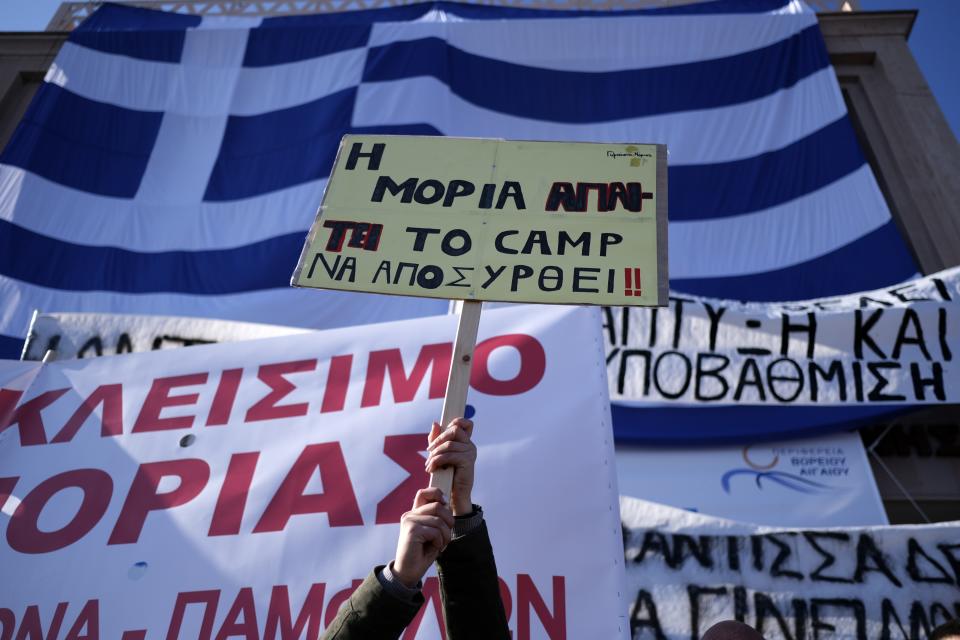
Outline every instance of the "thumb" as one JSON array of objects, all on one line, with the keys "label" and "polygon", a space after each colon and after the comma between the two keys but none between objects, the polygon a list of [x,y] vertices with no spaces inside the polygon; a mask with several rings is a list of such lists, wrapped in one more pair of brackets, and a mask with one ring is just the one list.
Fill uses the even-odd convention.
[{"label": "thumb", "polygon": [[432,442],[435,439],[441,434],[441,428],[438,422],[433,422],[430,431],[428,438],[428,443]]}]

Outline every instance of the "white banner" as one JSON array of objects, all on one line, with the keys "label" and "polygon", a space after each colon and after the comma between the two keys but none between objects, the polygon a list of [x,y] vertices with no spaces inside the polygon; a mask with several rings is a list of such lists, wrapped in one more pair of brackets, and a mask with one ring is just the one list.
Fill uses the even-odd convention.
[{"label": "white banner", "polygon": [[960,351],[960,267],[895,287],[834,298],[788,303],[747,303],[674,294],[667,309],[605,308],[605,327],[611,400],[621,403],[671,402],[693,404],[822,405],[936,404],[960,402],[960,370],[953,360]]},{"label": "white banner", "polygon": [[915,526],[814,529],[782,529],[759,527],[701,515],[629,498],[620,499],[624,525],[631,626],[633,639],[684,640],[697,637],[716,622],[735,618],[754,627],[767,638],[852,640],[895,639],[924,640],[934,627],[957,616],[960,604],[960,522]]},{"label": "white banner", "polygon": [[667,448],[647,448],[618,445],[616,451],[618,482],[621,494],[710,515],[763,525],[816,527],[877,525],[888,523],[862,441],[857,433],[839,433],[808,439],[740,446]]},{"label": "white banner", "polygon": [[[223,345],[49,364],[3,362],[0,381],[9,382],[0,403],[0,529],[0,638],[105,638],[126,640],[172,638],[313,638],[374,565],[393,558],[400,517],[427,479],[423,466],[427,428],[440,413],[456,319],[440,317]],[[469,393],[479,454],[474,500],[485,507],[513,638],[626,638],[627,632],[621,529],[617,509],[611,432],[598,310],[560,307],[484,312]],[[433,573],[424,583],[428,601],[403,638],[438,638],[439,592]],[[570,334],[588,338],[572,346]]]},{"label": "white banner", "polygon": [[304,333],[311,330],[284,326],[189,317],[111,314],[102,313],[37,313],[33,319],[25,345],[22,360],[41,360],[49,349],[54,351],[54,359],[60,360],[175,348],[194,345],[257,339]]}]

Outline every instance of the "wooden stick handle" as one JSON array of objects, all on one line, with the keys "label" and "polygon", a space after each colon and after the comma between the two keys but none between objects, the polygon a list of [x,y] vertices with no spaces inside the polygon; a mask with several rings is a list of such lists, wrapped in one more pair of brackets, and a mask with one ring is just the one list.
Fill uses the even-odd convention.
[{"label": "wooden stick handle", "polygon": [[[481,313],[482,301],[464,301],[461,308],[451,364],[445,395],[440,423],[443,429],[454,418],[464,415],[473,357]],[[449,501],[452,487],[453,475],[453,468],[443,468],[431,474],[430,487],[439,487]]]}]

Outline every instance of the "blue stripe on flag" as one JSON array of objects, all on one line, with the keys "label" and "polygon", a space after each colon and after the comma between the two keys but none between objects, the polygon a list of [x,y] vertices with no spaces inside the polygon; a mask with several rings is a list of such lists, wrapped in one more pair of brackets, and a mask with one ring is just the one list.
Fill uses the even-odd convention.
[{"label": "blue stripe on flag", "polygon": [[[907,280],[919,271],[892,219],[882,226],[841,248],[812,260],[782,269],[740,276],[690,279],[671,279],[670,290],[702,296],[757,301],[802,300],[876,289]],[[731,239],[731,251],[742,250],[735,247],[735,239]]]},{"label": "blue stripe on flag", "polygon": [[270,19],[266,19],[262,27],[250,29],[243,65],[249,67],[261,67],[304,60],[337,52],[367,46],[371,29],[370,25],[343,25],[336,28],[317,28],[323,26],[296,22],[289,26],[270,26]]},{"label": "blue stripe on flag", "polygon": [[201,17],[113,4],[108,3],[101,6],[70,34],[69,41],[100,51],[142,59],[165,62],[179,62],[182,53],[186,29],[200,25]]},{"label": "blue stripe on flag", "polygon": [[0,159],[4,163],[17,166],[60,184],[96,194],[118,197],[133,197],[137,192],[161,123],[163,113],[136,111],[84,98],[53,84],[43,83]]},{"label": "blue stripe on flag", "polygon": [[829,62],[818,27],[814,25],[775,44],[745,53],[714,60],[652,68],[607,72],[575,72],[529,67],[496,60],[465,52],[436,37],[394,43],[369,49],[363,78],[365,82],[389,81],[430,75],[447,84],[453,93],[475,105],[495,111],[527,118],[568,123],[604,122],[681,111],[706,109],[750,101],[794,85],[798,81],[827,66]]},{"label": "blue stripe on flag", "polygon": [[844,116],[820,130],[782,149],[729,163],[669,166],[669,218],[673,221],[683,221],[713,219],[756,211],[787,202],[823,187],[857,170],[865,161],[848,118]]},{"label": "blue stripe on flag", "polygon": [[203,295],[227,294],[283,287],[288,286],[307,232],[290,233],[236,248],[204,251],[177,251],[142,253],[119,248],[77,245],[32,232],[7,221],[0,220],[0,274],[28,283],[55,289],[79,291],[110,291],[128,293],[183,293]]},{"label": "blue stripe on flag", "polygon": [[620,404],[614,401],[610,404],[615,442],[622,444],[663,445],[726,445],[738,443],[752,443],[801,437],[811,437],[819,434],[855,429],[915,408],[889,405],[821,406],[722,406],[700,405],[669,406],[657,405],[642,407]]},{"label": "blue stripe on flag", "polygon": [[328,176],[341,138],[346,133],[386,133],[410,135],[440,135],[434,127],[427,125],[406,125],[351,128],[349,124],[357,89],[351,88],[303,105],[254,116],[231,116],[228,121],[220,152],[212,172],[204,198],[208,201],[229,201],[255,196]]},{"label": "blue stripe on flag", "polygon": [[4,335],[0,335],[0,359],[11,360],[18,360],[22,352],[25,339],[8,336]]}]

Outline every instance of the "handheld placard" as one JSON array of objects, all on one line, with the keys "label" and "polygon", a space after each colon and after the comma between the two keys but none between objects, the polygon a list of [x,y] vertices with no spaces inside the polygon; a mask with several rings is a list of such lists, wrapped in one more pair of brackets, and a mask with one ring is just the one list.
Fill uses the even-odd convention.
[{"label": "handheld placard", "polygon": [[[668,299],[666,146],[651,144],[563,143],[415,136],[348,135],[343,137],[315,223],[311,228],[291,282],[294,286],[463,300],[442,412],[441,426],[464,414],[482,301],[602,305],[665,306]],[[449,495],[453,472],[446,470],[433,474],[430,483]]]}]

